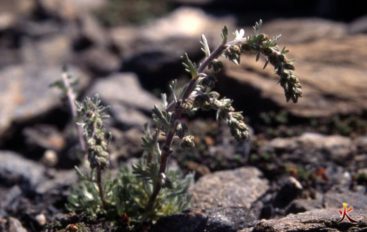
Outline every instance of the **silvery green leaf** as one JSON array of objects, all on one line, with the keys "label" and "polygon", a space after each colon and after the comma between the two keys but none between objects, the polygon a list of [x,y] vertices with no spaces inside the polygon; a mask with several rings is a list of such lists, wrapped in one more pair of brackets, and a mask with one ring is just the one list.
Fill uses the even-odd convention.
[{"label": "silvery green leaf", "polygon": [[206,38],[204,34],[202,34],[200,44],[201,42],[202,47],[201,49],[204,53],[207,58],[210,54],[210,49]]},{"label": "silvery green leaf", "polygon": [[224,28],[222,30],[221,36],[223,40],[223,43],[226,43],[228,38],[228,30],[227,26],[224,26]]},{"label": "silvery green leaf", "polygon": [[197,72],[197,68],[195,64],[189,59],[191,58],[189,58],[187,53],[186,52],[183,56],[183,66],[184,66],[186,71],[190,73],[192,78],[197,78],[198,74]]},{"label": "silvery green leaf", "polygon": [[257,33],[258,33],[261,28],[263,23],[261,18],[258,22],[257,21],[253,27],[254,32]]}]

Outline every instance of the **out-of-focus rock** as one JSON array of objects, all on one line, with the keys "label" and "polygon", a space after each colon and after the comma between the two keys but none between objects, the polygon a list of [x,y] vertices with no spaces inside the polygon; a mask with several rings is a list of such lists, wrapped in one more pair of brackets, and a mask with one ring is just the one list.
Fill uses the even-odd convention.
[{"label": "out-of-focus rock", "polygon": [[288,232],[295,231],[299,232],[314,231],[346,231],[350,232],[355,231],[362,231],[367,229],[367,225],[366,210],[359,210],[358,212],[354,211],[350,214],[353,219],[358,221],[358,223],[347,222],[347,220],[342,223],[338,223],[339,217],[338,208],[329,208],[325,209],[318,209],[310,211],[303,213],[295,214],[291,214],[283,218],[278,219],[264,220],[261,221],[254,227],[253,232]]},{"label": "out-of-focus rock", "polygon": [[134,128],[134,127],[126,131],[122,131],[118,129],[113,128],[110,130],[112,135],[112,141],[110,145],[110,155],[111,163],[117,163],[113,161],[120,160],[128,160],[129,158],[136,157],[136,156],[141,154],[143,150],[142,151],[141,143],[141,139],[143,136],[143,131],[138,128]]},{"label": "out-of-focus rock", "polygon": [[247,209],[243,208],[237,208],[227,208],[215,209],[204,212],[206,214],[198,213],[180,214],[162,218],[156,223],[152,229],[153,232],[168,232],[172,231],[181,232],[199,232],[203,231],[218,232],[226,231],[227,232],[233,232],[238,231],[239,228],[243,228],[252,226],[255,224],[256,218],[252,212]]},{"label": "out-of-focus rock", "polygon": [[124,66],[127,70],[131,70],[138,73],[140,78],[144,78],[144,83],[159,85],[164,81],[174,78],[174,75],[178,73],[178,70],[182,70],[181,61],[181,56],[186,52],[194,58],[201,54],[199,41],[201,34],[205,34],[211,44],[220,42],[220,31],[225,24],[233,29],[233,18],[216,18],[208,15],[199,9],[189,8],[179,8],[169,15],[155,21],[145,26],[139,27],[120,27],[112,29],[111,36],[114,44],[121,52]]},{"label": "out-of-focus rock", "polygon": [[25,137],[27,145],[33,146],[37,146],[46,149],[50,149],[54,150],[59,151],[63,149],[66,143],[65,139],[62,134],[61,132],[60,132],[54,127],[46,125],[37,125],[32,127],[28,127],[23,130],[23,134]]},{"label": "out-of-focus rock", "polygon": [[[57,80],[61,79],[61,67],[50,66],[41,68],[42,62],[38,65],[33,65],[12,66],[0,71],[0,105],[2,106],[0,109],[0,137],[11,127],[12,123],[18,123],[33,119],[45,114],[46,113],[60,105],[61,91],[55,88],[50,88],[49,85]],[[80,71],[76,69],[72,69],[72,73],[78,77],[80,88],[84,88],[88,82],[89,79]]]},{"label": "out-of-focus rock", "polygon": [[348,25],[348,32],[352,34],[363,33],[367,33],[367,16],[363,16],[355,20]]},{"label": "out-of-focus rock", "polygon": [[305,133],[299,137],[287,138],[277,138],[272,140],[268,145],[268,146],[278,150],[289,151],[296,150],[313,151],[318,150],[323,152],[329,159],[337,161],[341,161],[347,159],[354,150],[354,147],[351,139],[350,138],[337,135],[332,135],[330,136],[313,133]]},{"label": "out-of-focus rock", "polygon": [[51,150],[46,150],[43,155],[41,160],[43,164],[49,167],[52,167],[56,165],[58,161],[58,155],[55,151]]},{"label": "out-of-focus rock", "polygon": [[280,208],[284,208],[285,207],[292,201],[300,195],[303,189],[303,187],[299,181],[293,177],[289,177],[282,181],[283,182],[280,189],[276,194],[273,205],[276,207]]},{"label": "out-of-focus rock", "polygon": [[44,172],[45,170],[43,166],[33,161],[28,160],[13,152],[3,151],[0,154],[0,178],[2,184],[11,185],[20,184],[31,189],[32,190],[38,185],[45,179]]},{"label": "out-of-focus rock", "polygon": [[0,12],[0,32],[6,30],[10,28],[15,25],[16,20],[15,16],[10,13],[6,12]]},{"label": "out-of-focus rock", "polygon": [[367,197],[365,193],[363,192],[353,192],[344,190],[340,191],[332,190],[324,194],[323,203],[323,204],[325,208],[330,208],[341,207],[344,201],[345,202],[346,202],[356,210],[362,210],[362,209],[367,211]]},{"label": "out-of-focus rock", "polygon": [[266,180],[261,178],[261,172],[255,168],[241,168],[229,171],[221,171],[206,175],[199,179],[197,183],[191,188],[192,198],[192,208],[197,209],[208,209],[220,207],[239,207],[250,208],[253,202],[257,200],[260,196],[266,192],[268,188],[268,184]]},{"label": "out-of-focus rock", "polygon": [[18,219],[11,217],[9,217],[7,221],[8,226],[7,231],[10,232],[27,232],[27,230],[26,230]]},{"label": "out-of-focus rock", "polygon": [[84,68],[91,71],[94,75],[99,76],[105,76],[117,71],[120,67],[120,61],[117,56],[116,56],[110,52],[106,49],[100,48],[92,48],[85,51],[80,52],[76,57],[75,62]]},{"label": "out-of-focus rock", "polygon": [[[206,175],[200,178],[198,182],[192,187],[190,191],[192,195],[192,211],[200,213],[196,216],[196,220],[201,219],[201,223],[196,222],[196,230],[199,228],[205,228],[210,231],[220,231],[219,228],[223,229],[226,228],[226,231],[235,231],[242,228],[254,225],[260,211],[260,209],[252,208],[255,201],[266,192],[268,188],[268,183],[266,179],[261,178],[261,173],[255,168],[242,168],[229,171],[221,171]],[[182,231],[190,231],[188,230],[179,230]],[[205,227],[200,227],[200,225]]]},{"label": "out-of-focus rock", "polygon": [[48,178],[44,181],[43,181],[36,187],[35,191],[39,194],[60,194],[61,189],[65,189],[67,187],[71,186],[77,182],[78,178],[76,173],[75,170],[69,170],[65,171],[56,171],[58,172],[53,171],[49,173]]},{"label": "out-of-focus rock", "polygon": [[109,38],[107,37],[107,33],[105,30],[96,19],[97,18],[90,16],[92,15],[84,15],[80,17],[79,18],[79,19],[75,26],[76,26],[75,31],[73,31],[75,39],[74,45],[74,49],[79,50],[83,50],[85,47],[82,46],[93,46],[102,47],[107,46],[109,42]]},{"label": "out-of-focus rock", "polygon": [[106,4],[106,0],[39,0],[39,7],[48,14],[54,16],[67,20],[74,20],[79,16],[100,8]]},{"label": "out-of-focus rock", "polygon": [[141,87],[137,78],[133,73],[119,73],[97,81],[90,91],[89,95],[99,94],[104,102],[111,107],[112,116],[117,122],[127,126],[142,126],[148,121],[148,117],[144,113],[150,112],[154,105],[159,105],[160,103],[158,99],[146,91]]},{"label": "out-of-focus rock", "polygon": [[69,62],[72,56],[71,45],[71,41],[69,37],[65,35],[59,34],[61,35],[49,36],[40,40],[32,41],[24,41],[23,45],[21,49],[22,53],[22,62],[27,64],[41,62],[45,65],[50,66],[55,66],[64,64]]},{"label": "out-of-focus rock", "polygon": [[358,113],[367,109],[367,80],[365,77],[365,71],[367,67],[367,54],[364,48],[367,41],[367,36],[360,35],[356,36],[347,36],[336,39],[327,38],[307,43],[307,45],[303,43],[294,44],[286,47],[290,50],[290,57],[295,59],[296,72],[299,77],[303,87],[303,96],[297,104],[287,103],[284,96],[283,89],[275,83],[279,78],[274,74],[274,70],[269,64],[265,70],[262,69],[263,64],[257,63],[253,57],[244,57],[241,65],[237,66],[228,64],[224,74],[227,78],[219,78],[219,82],[218,87],[226,94],[236,99],[241,99],[241,104],[246,107],[246,111],[258,109],[260,105],[262,111],[265,108],[280,107],[290,111],[292,114],[303,117],[329,117],[338,114],[345,114]]},{"label": "out-of-focus rock", "polygon": [[342,23],[338,23],[322,19],[312,18],[307,19],[277,19],[266,23],[260,30],[270,35],[274,35],[281,34],[281,43],[287,45],[293,43],[305,43],[313,41],[320,39],[329,38],[340,38],[346,35],[346,25]]}]

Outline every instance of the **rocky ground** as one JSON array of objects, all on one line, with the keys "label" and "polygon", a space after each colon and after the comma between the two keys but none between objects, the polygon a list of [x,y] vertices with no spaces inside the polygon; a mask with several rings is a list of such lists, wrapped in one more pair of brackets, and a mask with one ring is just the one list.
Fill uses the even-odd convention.
[{"label": "rocky ground", "polygon": [[[206,114],[189,120],[190,129],[196,135],[197,148],[195,152],[174,154],[174,160],[184,172],[195,171],[197,182],[191,187],[192,207],[188,212],[160,219],[151,231],[199,232],[204,231],[367,231],[367,78],[367,22],[365,16],[346,23],[317,18],[278,19],[266,21],[262,31],[271,34],[283,34],[280,43],[286,45],[296,62],[297,72],[301,79],[304,93],[299,104],[286,103],[282,91],[277,85],[274,71],[269,67],[262,69],[262,64],[247,56],[242,65],[225,64],[225,70],[219,74],[217,90],[235,100],[235,105],[244,112],[253,130],[252,140],[241,143],[235,142],[224,127]],[[44,230],[57,222],[66,226],[72,221],[64,206],[69,189],[78,179],[72,167],[80,162],[75,155],[76,139],[66,103],[61,99],[59,90],[49,88],[49,84],[60,78],[62,64],[69,64],[73,73],[79,78],[80,97],[99,93],[106,104],[110,105],[111,119],[107,122],[113,136],[111,148],[112,169],[141,155],[140,140],[143,124],[149,120],[150,110],[154,104],[159,104],[158,93],[165,89],[170,79],[185,76],[179,58],[185,51],[197,59],[201,57],[199,39],[203,32],[213,44],[218,42],[219,32],[224,24],[232,28],[249,26],[234,16],[215,16],[200,9],[210,2],[214,7],[219,1],[199,1],[193,4],[188,1],[176,1],[177,8],[164,17],[155,19],[144,25],[118,25],[106,26],[96,19],[95,12],[105,4],[104,0],[79,1],[21,1],[15,4],[11,1],[0,1],[0,231],[19,232]],[[354,207],[351,217],[358,222],[338,221],[343,201]],[[87,231],[109,231],[101,223],[90,227]]]}]

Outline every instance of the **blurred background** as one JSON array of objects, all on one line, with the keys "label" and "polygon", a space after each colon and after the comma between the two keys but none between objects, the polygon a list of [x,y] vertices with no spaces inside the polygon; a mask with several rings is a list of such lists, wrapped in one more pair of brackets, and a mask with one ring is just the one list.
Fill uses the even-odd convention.
[{"label": "blurred background", "polygon": [[[199,41],[201,34],[205,34],[212,48],[220,41],[220,31],[225,24],[233,31],[238,28],[245,28],[247,34],[252,34],[251,26],[261,18],[264,23],[262,31],[271,35],[283,34],[278,43],[289,48],[291,58],[295,60],[296,71],[303,85],[303,97],[298,104],[286,102],[272,67],[263,68],[263,61],[256,62],[254,57],[245,57],[238,66],[228,63],[218,77],[217,90],[233,99],[238,109],[243,111],[254,134],[252,145],[248,142],[236,144],[222,125],[216,123],[212,114],[201,113],[198,117],[189,119],[190,125],[197,137],[198,151],[191,154],[177,155],[177,164],[185,170],[195,170],[198,177],[213,171],[251,165],[259,167],[269,179],[275,179],[286,172],[297,177],[312,187],[324,189],[330,187],[342,172],[337,167],[343,166],[357,176],[362,169],[364,177],[357,183],[366,183],[367,176],[365,155],[350,163],[339,164],[352,155],[367,154],[367,12],[363,1],[323,0],[280,0],[276,1],[226,0],[0,0],[0,200],[14,194],[14,186],[21,186],[21,193],[46,194],[61,183],[67,187],[76,180],[71,168],[80,162],[74,152],[76,141],[69,110],[59,91],[48,86],[60,78],[62,66],[66,64],[78,79],[78,91],[81,97],[99,93],[105,104],[110,105],[111,118],[108,123],[113,135],[111,150],[112,167],[116,167],[122,162],[141,155],[140,140],[144,123],[150,120],[150,110],[154,104],[159,104],[160,91],[166,91],[170,80],[187,78],[181,65],[180,56],[186,51],[196,62],[202,58]],[[285,150],[286,141],[301,145],[304,139],[308,141],[301,149],[302,154],[311,153],[309,148],[325,150],[331,144],[341,144],[346,147],[333,158],[313,154],[314,160],[304,160],[306,156],[279,162],[273,147]],[[29,208],[20,208],[21,203],[1,202],[0,216],[21,214],[31,217],[48,207],[42,202],[27,195],[24,199],[29,202]],[[60,193],[55,199],[50,200],[55,212],[61,210],[66,197]],[[335,175],[335,180],[323,179],[323,175]],[[284,138],[283,143],[274,143],[275,138]],[[317,175],[316,179],[308,179],[310,175]],[[331,135],[343,136],[339,137],[322,137]]]}]

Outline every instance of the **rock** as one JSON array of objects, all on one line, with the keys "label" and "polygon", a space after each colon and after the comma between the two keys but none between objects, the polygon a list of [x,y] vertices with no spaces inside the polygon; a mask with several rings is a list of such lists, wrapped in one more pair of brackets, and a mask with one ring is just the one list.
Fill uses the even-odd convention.
[{"label": "rock", "polygon": [[75,171],[76,170],[58,171],[53,170],[52,172],[47,174],[49,174],[48,179],[47,179],[38,185],[36,189],[36,192],[40,194],[51,194],[55,193],[60,194],[60,189],[71,186],[76,183],[78,179],[77,175]]},{"label": "rock", "polygon": [[285,180],[284,180],[282,185],[280,189],[277,193],[274,200],[274,206],[279,208],[283,208],[285,207],[292,201],[302,193],[303,188],[301,184],[298,180],[293,177],[289,177]]},{"label": "rock", "polygon": [[278,138],[271,140],[268,146],[276,150],[291,151],[295,151],[299,150],[306,151],[313,151],[317,150],[327,156],[323,159],[338,161],[337,162],[348,159],[354,150],[354,146],[350,138],[337,135],[323,135],[315,133],[305,133],[302,135],[297,137],[289,138]]},{"label": "rock", "polygon": [[[0,71],[0,105],[3,105],[0,109],[0,137],[10,128],[13,123],[23,123],[29,120],[34,119],[49,112],[50,111],[60,105],[61,93],[58,89],[49,87],[50,84],[57,80],[61,80],[61,67],[50,66],[41,68],[33,65],[25,65],[23,66],[11,66]],[[80,88],[84,88],[88,82],[88,78],[79,71],[73,68],[72,73],[78,77]]]},{"label": "rock", "polygon": [[0,12],[0,32],[6,31],[7,30],[15,25],[16,21],[16,20],[15,16],[10,13],[4,12]]},{"label": "rock", "polygon": [[363,153],[367,153],[367,136],[363,136],[361,137],[360,137],[355,140],[356,146],[358,150],[358,152]]},{"label": "rock", "polygon": [[22,191],[19,186],[15,185],[7,191],[1,199],[0,202],[0,208],[2,209],[0,212],[1,213],[0,217],[7,216],[7,212],[5,211],[11,210],[15,211],[14,209],[16,208],[19,201],[22,197]]},{"label": "rock", "polygon": [[144,113],[150,112],[154,105],[159,105],[160,103],[158,99],[143,89],[140,85],[135,75],[131,73],[120,73],[118,74],[114,74],[105,79],[102,79],[96,82],[89,93],[89,95],[99,94],[104,102],[108,105],[110,105],[113,118],[118,122],[126,126],[143,126],[148,120]]},{"label": "rock", "polygon": [[23,227],[21,223],[18,219],[11,217],[9,217],[7,221],[8,226],[7,231],[10,232],[27,232],[27,230]]},{"label": "rock", "polygon": [[362,209],[367,211],[367,196],[362,192],[354,192],[343,190],[345,191],[339,191],[339,192],[331,190],[325,194],[324,195],[323,201],[324,207],[329,208],[341,207],[343,202],[346,202],[354,208],[358,210],[362,210]]},{"label": "rock", "polygon": [[90,12],[98,9],[102,7],[107,2],[104,0],[39,0],[38,3],[39,10],[44,12],[49,15],[60,18],[66,20],[74,20],[80,16]]},{"label": "rock", "polygon": [[221,171],[206,175],[200,178],[198,182],[192,187],[190,191],[192,195],[192,210],[188,213],[166,217],[159,220],[152,230],[153,231],[167,232],[170,231],[184,232],[219,231],[236,231],[243,228],[254,226],[258,216],[259,210],[252,208],[256,200],[267,191],[268,187],[267,181],[261,178],[261,173],[255,168],[241,168],[229,171]]},{"label": "rock", "polygon": [[47,125],[36,125],[31,127],[27,127],[23,130],[23,134],[26,140],[27,145],[32,146],[40,147],[44,149],[49,149],[57,151],[61,151],[65,146],[66,142],[64,136],[63,138],[63,134],[54,127]]},{"label": "rock", "polygon": [[266,220],[262,220],[254,227],[253,232],[288,232],[295,231],[299,232],[314,231],[350,231],[348,232],[357,231],[362,231],[367,229],[367,217],[365,216],[367,212],[366,210],[354,211],[350,214],[352,218],[358,220],[358,223],[352,223],[345,221],[342,223],[338,223],[339,217],[338,208],[330,208],[326,209],[322,209],[314,210],[303,213],[295,214],[291,214],[283,218],[277,219]]},{"label": "rock", "polygon": [[47,221],[46,216],[42,213],[37,215],[36,214],[35,219],[40,226],[42,226],[46,225]]},{"label": "rock", "polygon": [[363,16],[359,18],[358,18],[352,22],[350,24],[348,27],[348,32],[352,34],[363,33],[367,33],[367,16]]},{"label": "rock", "polygon": [[13,152],[7,151],[0,151],[0,175],[1,183],[7,185],[11,185],[20,184],[31,189],[33,189],[38,185],[44,180],[44,172],[45,170],[43,166],[33,161],[28,160]]},{"label": "rock", "polygon": [[[326,38],[307,43],[299,43],[287,46],[290,51],[290,57],[296,60],[296,71],[301,81],[303,88],[303,96],[297,104],[287,103],[284,96],[283,90],[280,86],[276,86],[275,80],[279,80],[270,64],[264,71],[262,68],[263,64],[256,63],[255,58],[249,57],[243,58],[242,64],[238,66],[229,63],[223,75],[227,77],[219,78],[218,86],[225,95],[237,99],[241,99],[241,107],[246,107],[246,111],[258,112],[260,110],[279,108],[290,111],[294,115],[302,117],[330,117],[337,114],[346,114],[359,113],[367,109],[367,92],[363,90],[367,89],[367,79],[365,78],[365,71],[367,67],[367,55],[363,48],[367,41],[367,36],[361,35],[347,36],[340,38]],[[262,99],[260,102],[253,99]]]},{"label": "rock", "polygon": [[290,204],[286,209],[286,214],[295,213],[297,213],[309,211],[316,209],[320,209],[323,208],[323,197],[321,194],[317,194],[315,198],[316,199],[296,199],[290,203]]},{"label": "rock", "polygon": [[278,19],[268,22],[260,30],[270,35],[274,35],[281,34],[281,43],[288,45],[292,43],[306,43],[317,40],[327,38],[340,38],[346,35],[346,25],[342,23],[338,23],[331,21],[322,19],[314,18],[309,18],[305,19]]},{"label": "rock", "polygon": [[25,40],[21,49],[22,55],[22,62],[29,64],[33,63],[38,64],[41,62],[45,65],[50,66],[61,66],[61,65],[69,62],[71,58],[71,41],[69,37],[65,35],[57,35],[53,36],[47,36],[40,40],[30,41],[32,40]]},{"label": "rock", "polygon": [[120,61],[117,56],[116,56],[110,52],[106,49],[93,47],[93,48],[83,51],[79,53],[75,60],[75,63],[79,64],[79,66],[91,71],[94,76],[105,76],[117,71],[120,67]]},{"label": "rock", "polygon": [[215,18],[206,14],[201,10],[193,8],[186,8],[182,7],[177,9],[170,14],[147,25],[139,27],[120,27],[111,29],[111,37],[115,46],[119,49],[122,55],[124,69],[138,73],[140,78],[144,78],[144,83],[161,87],[162,81],[166,81],[174,78],[176,74],[183,70],[181,63],[181,56],[186,52],[193,57],[197,57],[202,55],[199,42],[201,34],[205,34],[209,42],[218,44],[220,40],[220,33],[223,26],[226,25],[233,29],[233,18]]},{"label": "rock", "polygon": [[80,16],[78,22],[74,25],[75,27],[73,32],[74,40],[74,49],[78,51],[92,46],[101,47],[105,47],[109,45],[109,39],[105,30],[100,24],[97,19],[88,14]]},{"label": "rock", "polygon": [[112,135],[112,140],[110,146],[110,159],[112,164],[117,163],[118,160],[127,160],[132,157],[136,157],[141,155],[142,151],[141,143],[141,139],[143,136],[143,131],[138,128],[134,128],[124,131],[117,129],[113,128],[110,130]]},{"label": "rock", "polygon": [[219,232],[224,231],[229,232],[233,232],[237,231],[237,228],[241,228],[246,227],[253,224],[256,219],[254,215],[248,210],[244,208],[227,208],[225,209],[215,210],[206,212],[206,215],[195,213],[175,215],[163,218],[158,221],[156,225],[152,228],[152,232],[168,232],[172,231],[181,232],[203,232],[201,231]]},{"label": "rock", "polygon": [[229,207],[239,207],[250,208],[253,202],[257,200],[260,196],[266,192],[268,188],[268,184],[266,180],[261,178],[261,173],[255,168],[241,168],[229,171],[221,171],[206,175],[199,179],[197,183],[191,188],[192,198],[192,207],[196,209],[208,209],[220,207],[226,208]]},{"label": "rock", "polygon": [[41,161],[44,165],[49,167],[53,167],[58,163],[59,157],[58,159],[58,155],[55,151],[51,150],[46,150],[43,155]]}]

